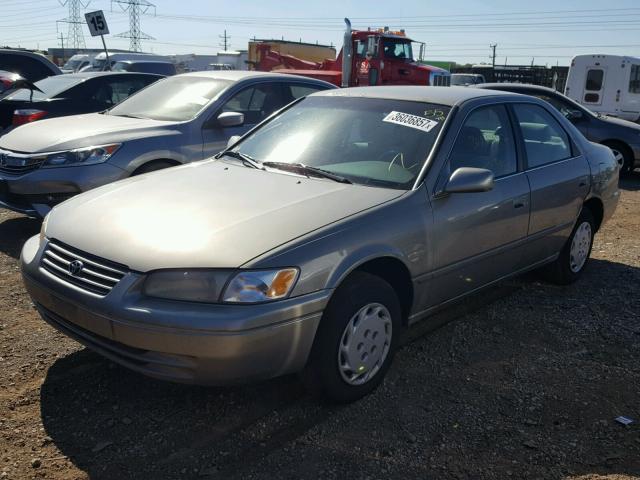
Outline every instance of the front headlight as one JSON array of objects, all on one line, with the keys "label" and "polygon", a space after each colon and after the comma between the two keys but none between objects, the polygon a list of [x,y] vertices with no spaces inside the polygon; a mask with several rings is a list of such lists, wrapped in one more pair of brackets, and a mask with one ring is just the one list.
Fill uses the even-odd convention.
[{"label": "front headlight", "polygon": [[276,300],[284,298],[289,295],[298,277],[298,269],[294,268],[284,268],[286,269],[269,270],[244,271],[237,273],[235,277],[230,281],[225,290],[223,297],[223,301],[227,303],[258,303]]},{"label": "front headlight", "polygon": [[172,300],[211,303],[258,303],[272,301],[284,298],[289,295],[298,277],[298,271],[295,267],[275,270],[236,271],[226,270],[161,270],[148,274],[143,287],[143,293],[148,296]]},{"label": "front headlight", "polygon": [[143,289],[144,294],[149,296],[167,299],[186,301],[213,303],[218,303],[223,289],[232,272],[223,270],[203,270],[162,270],[153,272],[147,276]]},{"label": "front headlight", "polygon": [[42,243],[46,237],[46,227],[49,219],[50,213],[48,213],[43,220],[41,227],[39,236],[40,242],[41,245]]},{"label": "front headlight", "polygon": [[61,166],[86,165],[101,163],[105,161],[109,158],[117,151],[121,144],[109,144],[111,145],[96,146],[76,149],[64,152],[58,152],[47,155],[43,165],[45,167],[57,167]]}]

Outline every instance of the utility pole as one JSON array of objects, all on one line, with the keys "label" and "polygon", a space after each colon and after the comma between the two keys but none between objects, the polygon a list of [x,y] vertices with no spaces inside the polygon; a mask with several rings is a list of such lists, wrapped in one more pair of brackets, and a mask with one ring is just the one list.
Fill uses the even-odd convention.
[{"label": "utility pole", "polygon": [[62,51],[62,54],[63,64],[65,60],[64,38],[63,34],[64,33],[60,32],[60,39]]},{"label": "utility pole", "polygon": [[220,47],[221,45],[224,49],[224,51],[228,51],[228,47],[230,47],[230,43],[228,41],[231,37],[227,35],[226,30],[225,28],[223,35],[219,35],[219,38],[222,39],[222,43],[219,44]]},{"label": "utility pole", "polygon": [[497,44],[490,44],[490,48],[492,49],[492,66],[494,70],[495,68],[496,54],[496,50]]},{"label": "utility pole", "polygon": [[118,3],[123,12],[129,12],[130,27],[129,31],[114,35],[117,37],[130,39],[130,50],[136,52],[142,51],[142,47],[141,40],[153,40],[153,37],[141,31],[140,22],[140,16],[153,8],[155,16],[155,5],[145,0],[112,0],[111,4]]}]

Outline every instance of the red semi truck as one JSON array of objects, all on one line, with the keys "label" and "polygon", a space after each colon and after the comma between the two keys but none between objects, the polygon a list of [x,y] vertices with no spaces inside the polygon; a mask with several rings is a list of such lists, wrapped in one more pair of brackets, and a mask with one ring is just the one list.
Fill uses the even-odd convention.
[{"label": "red semi truck", "polygon": [[417,85],[450,86],[450,73],[442,68],[415,63],[411,46],[414,41],[406,37],[404,30],[391,32],[388,28],[362,31],[351,29],[350,21],[345,18],[346,28],[342,49],[336,59],[327,59],[321,62],[315,62],[301,59],[291,55],[274,52],[268,44],[260,44],[256,45],[258,58],[254,65],[255,69],[261,71],[273,71],[311,77],[327,81],[340,87],[386,85]]}]

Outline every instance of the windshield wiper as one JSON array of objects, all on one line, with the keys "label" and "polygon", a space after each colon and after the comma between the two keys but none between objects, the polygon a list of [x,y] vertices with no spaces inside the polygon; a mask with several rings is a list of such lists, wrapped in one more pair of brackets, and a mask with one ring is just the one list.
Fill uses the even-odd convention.
[{"label": "windshield wiper", "polygon": [[[258,169],[264,170],[264,168],[260,162],[245,154],[237,151],[233,151],[226,151],[220,156],[227,156],[241,160],[245,166],[247,166]],[[216,158],[220,158],[217,155]]]},{"label": "windshield wiper", "polygon": [[330,179],[339,183],[350,184],[354,183],[347,178],[322,169],[315,167],[309,166],[299,163],[273,162],[263,162],[262,165],[266,167],[303,173],[308,176],[313,175],[317,177]]}]

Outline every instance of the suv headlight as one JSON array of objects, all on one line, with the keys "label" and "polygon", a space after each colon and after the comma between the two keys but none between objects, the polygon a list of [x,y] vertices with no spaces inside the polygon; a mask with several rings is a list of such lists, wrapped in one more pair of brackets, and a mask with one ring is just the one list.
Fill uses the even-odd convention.
[{"label": "suv headlight", "polygon": [[197,269],[191,270],[162,270],[150,273],[146,278],[143,288],[143,293],[148,296],[159,298],[184,301],[211,303],[258,303],[272,301],[288,297],[298,277],[298,271],[295,267],[286,269],[241,271]]},{"label": "suv headlight", "polygon": [[117,151],[121,144],[109,144],[111,145],[96,146],[76,149],[63,152],[58,152],[47,155],[44,161],[43,167],[50,167],[69,166],[81,164],[82,165],[87,165],[101,163],[105,161],[109,158]]}]

